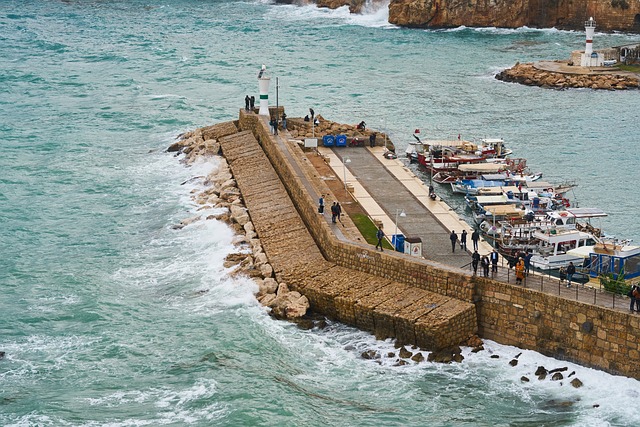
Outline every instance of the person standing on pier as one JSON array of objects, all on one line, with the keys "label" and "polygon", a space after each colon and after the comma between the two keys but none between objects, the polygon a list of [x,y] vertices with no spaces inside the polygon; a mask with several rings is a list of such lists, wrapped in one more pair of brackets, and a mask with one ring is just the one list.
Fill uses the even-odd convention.
[{"label": "person standing on pier", "polygon": [[498,253],[496,249],[495,249],[490,253],[491,269],[492,273],[497,273],[498,269],[499,254]]},{"label": "person standing on pier", "polygon": [[570,262],[567,268],[567,286],[568,288],[571,287],[573,278],[574,273],[575,275],[576,270],[574,265],[573,262]]},{"label": "person standing on pier", "polygon": [[457,241],[458,241],[458,237],[454,230],[451,231],[450,237],[452,248],[452,253],[455,253],[455,249]]},{"label": "person standing on pier", "polygon": [[525,273],[528,277],[530,271],[531,263],[531,259],[533,256],[533,255],[530,250],[527,250],[527,253],[525,254],[523,259],[524,259]]},{"label": "person standing on pier", "polygon": [[342,209],[340,204],[338,203],[340,202],[336,202],[336,212],[338,221],[341,223],[341,217]]},{"label": "person standing on pier", "polygon": [[475,250],[472,255],[472,260],[473,274],[476,275],[477,273],[478,264],[481,258],[477,250]]},{"label": "person standing on pier", "polygon": [[478,243],[480,235],[478,230],[474,230],[474,231],[471,236],[471,239],[473,243],[473,246],[474,250],[478,250]]},{"label": "person standing on pier", "polygon": [[483,255],[481,259],[481,264],[483,271],[483,275],[484,277],[488,277],[489,273],[489,260],[487,256],[485,255]]},{"label": "person standing on pier", "polygon": [[250,108],[253,112],[255,105],[255,96],[251,96],[250,99]]},{"label": "person standing on pier", "polygon": [[286,122],[286,118],[287,116],[283,111],[282,116],[282,126],[283,130],[285,130],[287,129]]},{"label": "person standing on pier", "polygon": [[336,219],[338,215],[337,206],[336,207],[336,202],[334,202],[331,207],[332,221],[332,223],[336,223]]},{"label": "person standing on pier", "polygon": [[371,148],[375,147],[376,141],[376,133],[374,132],[370,135],[369,140],[370,146]]},{"label": "person standing on pier", "polygon": [[634,310],[634,304],[636,307],[636,311],[640,313],[640,286],[638,285],[633,285],[630,290],[628,295],[630,298],[630,311],[633,312]]},{"label": "person standing on pier", "polygon": [[378,247],[380,248],[380,251],[383,251],[382,242],[382,240],[384,237],[385,236],[381,226],[379,226],[377,231],[376,234],[377,241],[376,248],[377,251]]},{"label": "person standing on pier", "polygon": [[246,95],[245,98],[245,110],[249,110],[250,108],[250,99],[248,95]]},{"label": "person standing on pier", "polygon": [[315,114],[314,110],[312,109],[314,108],[309,108],[310,118],[312,122],[313,122]]},{"label": "person standing on pier", "polygon": [[516,284],[518,285],[522,284],[524,278],[525,273],[525,269],[524,262],[523,258],[519,258],[519,259],[515,267],[516,277]]},{"label": "person standing on pier", "polygon": [[467,249],[466,240],[467,242],[467,231],[465,230],[462,231],[460,238],[460,243],[461,249],[466,251]]}]

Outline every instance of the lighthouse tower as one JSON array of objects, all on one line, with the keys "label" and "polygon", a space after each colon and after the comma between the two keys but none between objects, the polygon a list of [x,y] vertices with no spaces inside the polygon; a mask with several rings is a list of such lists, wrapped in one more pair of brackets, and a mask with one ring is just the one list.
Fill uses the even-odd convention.
[{"label": "lighthouse tower", "polygon": [[260,103],[258,115],[270,116],[269,110],[268,103],[268,94],[270,82],[270,78],[266,74],[266,65],[263,64],[258,76],[259,91]]},{"label": "lighthouse tower", "polygon": [[593,38],[595,30],[596,24],[595,20],[591,16],[588,21],[585,21],[585,26],[586,40],[585,51],[581,58],[581,66],[586,67],[594,66],[598,66],[598,56],[597,52],[594,56],[593,49]]}]

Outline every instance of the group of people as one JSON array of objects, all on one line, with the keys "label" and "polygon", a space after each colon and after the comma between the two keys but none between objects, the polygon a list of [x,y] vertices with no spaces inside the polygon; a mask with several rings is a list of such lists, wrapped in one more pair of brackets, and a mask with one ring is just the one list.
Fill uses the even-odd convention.
[{"label": "group of people", "polygon": [[[455,253],[455,249],[459,240],[460,243],[460,249],[467,250],[467,238],[468,234],[466,230],[463,230],[459,238],[455,231],[456,230],[452,230],[450,236],[451,243],[452,247],[452,253]],[[478,243],[480,238],[480,234],[478,230],[474,230],[471,235],[471,239],[473,243],[473,248],[476,252],[478,249]]]},{"label": "group of people", "polygon": [[271,132],[275,135],[279,134],[278,133],[278,129],[281,122],[282,126],[282,129],[286,129],[286,115],[283,111],[282,115],[280,124],[277,118],[272,118],[269,123],[271,128]]},{"label": "group of people", "polygon": [[313,121],[314,125],[318,125],[319,124],[319,120],[315,117],[315,110],[314,112],[313,108],[309,108],[309,114],[304,117],[304,121],[307,122],[311,121],[312,123]]},{"label": "group of people", "polygon": [[571,261],[567,267],[562,266],[559,270],[559,282],[561,285],[565,283],[567,288],[571,288],[574,274],[575,276],[576,270],[575,265]]},{"label": "group of people", "polygon": [[[331,209],[332,219],[332,223],[336,223],[337,221],[341,222],[342,207],[340,206],[339,202],[333,202]],[[318,206],[318,211],[320,214],[324,214],[324,197],[322,194],[319,199]]]},{"label": "group of people", "polygon": [[246,95],[245,98],[245,110],[250,111],[254,109],[255,105],[255,97],[253,96],[249,97],[249,95]]},{"label": "group of people", "polygon": [[497,273],[498,269],[499,253],[494,249],[488,256],[486,255],[480,256],[477,249],[472,253],[472,262],[473,274],[476,276],[479,264],[482,268],[483,274],[484,277],[488,277],[490,267],[492,274]]}]

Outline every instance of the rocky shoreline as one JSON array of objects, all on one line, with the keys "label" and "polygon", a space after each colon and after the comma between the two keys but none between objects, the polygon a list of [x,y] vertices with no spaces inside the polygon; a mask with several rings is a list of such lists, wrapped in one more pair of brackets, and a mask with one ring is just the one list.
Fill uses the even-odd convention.
[{"label": "rocky shoreline", "polygon": [[[190,166],[199,158],[216,156],[219,165],[206,177],[193,177],[190,181],[197,180],[202,182],[203,190],[191,195],[191,199],[198,205],[197,211],[203,213],[185,219],[174,225],[173,229],[180,229],[195,222],[205,220],[220,220],[228,224],[236,234],[232,242],[238,250],[228,255],[223,266],[229,270],[231,276],[244,275],[250,277],[258,287],[256,297],[263,306],[268,307],[271,315],[279,319],[298,319],[303,317],[309,308],[309,300],[297,291],[290,291],[286,283],[278,283],[274,276],[272,267],[268,261],[240,193],[227,162],[220,152],[218,138],[239,131],[231,121],[217,125],[201,128],[180,136],[178,141],[171,145],[166,151],[184,155],[181,161]],[[206,211],[223,208],[222,213],[206,215]]]},{"label": "rocky shoreline", "polygon": [[553,72],[539,69],[535,67],[533,63],[517,64],[513,67],[505,70],[497,74],[495,78],[502,81],[517,83],[530,86],[536,86],[544,88],[564,89],[573,88],[587,88],[599,90],[617,90],[640,89],[640,79],[633,76],[611,73],[570,74]]}]

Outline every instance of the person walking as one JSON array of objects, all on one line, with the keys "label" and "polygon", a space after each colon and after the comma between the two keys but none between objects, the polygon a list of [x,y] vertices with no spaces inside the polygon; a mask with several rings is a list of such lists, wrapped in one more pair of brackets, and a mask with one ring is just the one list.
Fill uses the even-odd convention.
[{"label": "person walking", "polygon": [[479,231],[475,229],[471,236],[471,239],[473,243],[473,248],[474,250],[478,250],[478,243],[480,236]]},{"label": "person walking", "polygon": [[335,203],[334,201],[331,207],[332,221],[332,223],[336,223],[337,213],[336,201]]},{"label": "person walking", "polygon": [[483,255],[480,262],[481,265],[483,270],[483,275],[484,277],[488,277],[489,273],[489,265],[490,263],[488,257],[485,255]]},{"label": "person walking", "polygon": [[451,243],[452,247],[452,253],[455,253],[455,249],[457,241],[458,241],[458,237],[454,230],[452,230],[450,236]]},{"label": "person walking", "polygon": [[576,271],[575,267],[573,263],[574,262],[570,262],[567,268],[567,287],[570,288],[572,284],[573,277]]},{"label": "person walking", "polygon": [[499,253],[498,255],[497,249],[495,249],[490,253],[491,269],[492,273],[497,273],[498,269]]},{"label": "person walking", "polygon": [[640,286],[637,284],[632,286],[628,294],[630,298],[630,311],[633,312],[634,310],[634,304],[636,307],[636,311],[640,313]]},{"label": "person walking", "polygon": [[524,256],[525,273],[528,277],[530,271],[531,263],[531,259],[533,255],[530,250],[527,250],[527,252]]},{"label": "person walking", "polygon": [[478,264],[481,258],[477,250],[473,252],[472,257],[472,262],[473,274],[476,275],[477,273]]},{"label": "person walking", "polygon": [[324,210],[324,197],[322,194],[319,199],[318,212],[321,214],[323,214]]},{"label": "person walking", "polygon": [[567,276],[566,269],[563,265],[559,270],[559,284],[561,285],[565,283]]},{"label": "person walking", "polygon": [[336,207],[337,219],[341,224],[341,217],[342,209],[340,204],[338,203],[340,202],[336,202]]},{"label": "person walking", "polygon": [[379,226],[377,231],[376,234],[377,241],[376,248],[377,251],[378,247],[380,248],[380,251],[383,251],[382,242],[382,240],[385,236],[381,226]]},{"label": "person walking", "polygon": [[522,284],[523,278],[524,280],[524,275],[525,271],[524,262],[523,258],[519,258],[518,262],[517,262],[515,267],[516,277],[516,284],[518,285]]},{"label": "person walking", "polygon": [[460,243],[461,249],[466,251],[467,249],[466,240],[467,242],[467,231],[465,230],[463,230],[460,237]]}]

